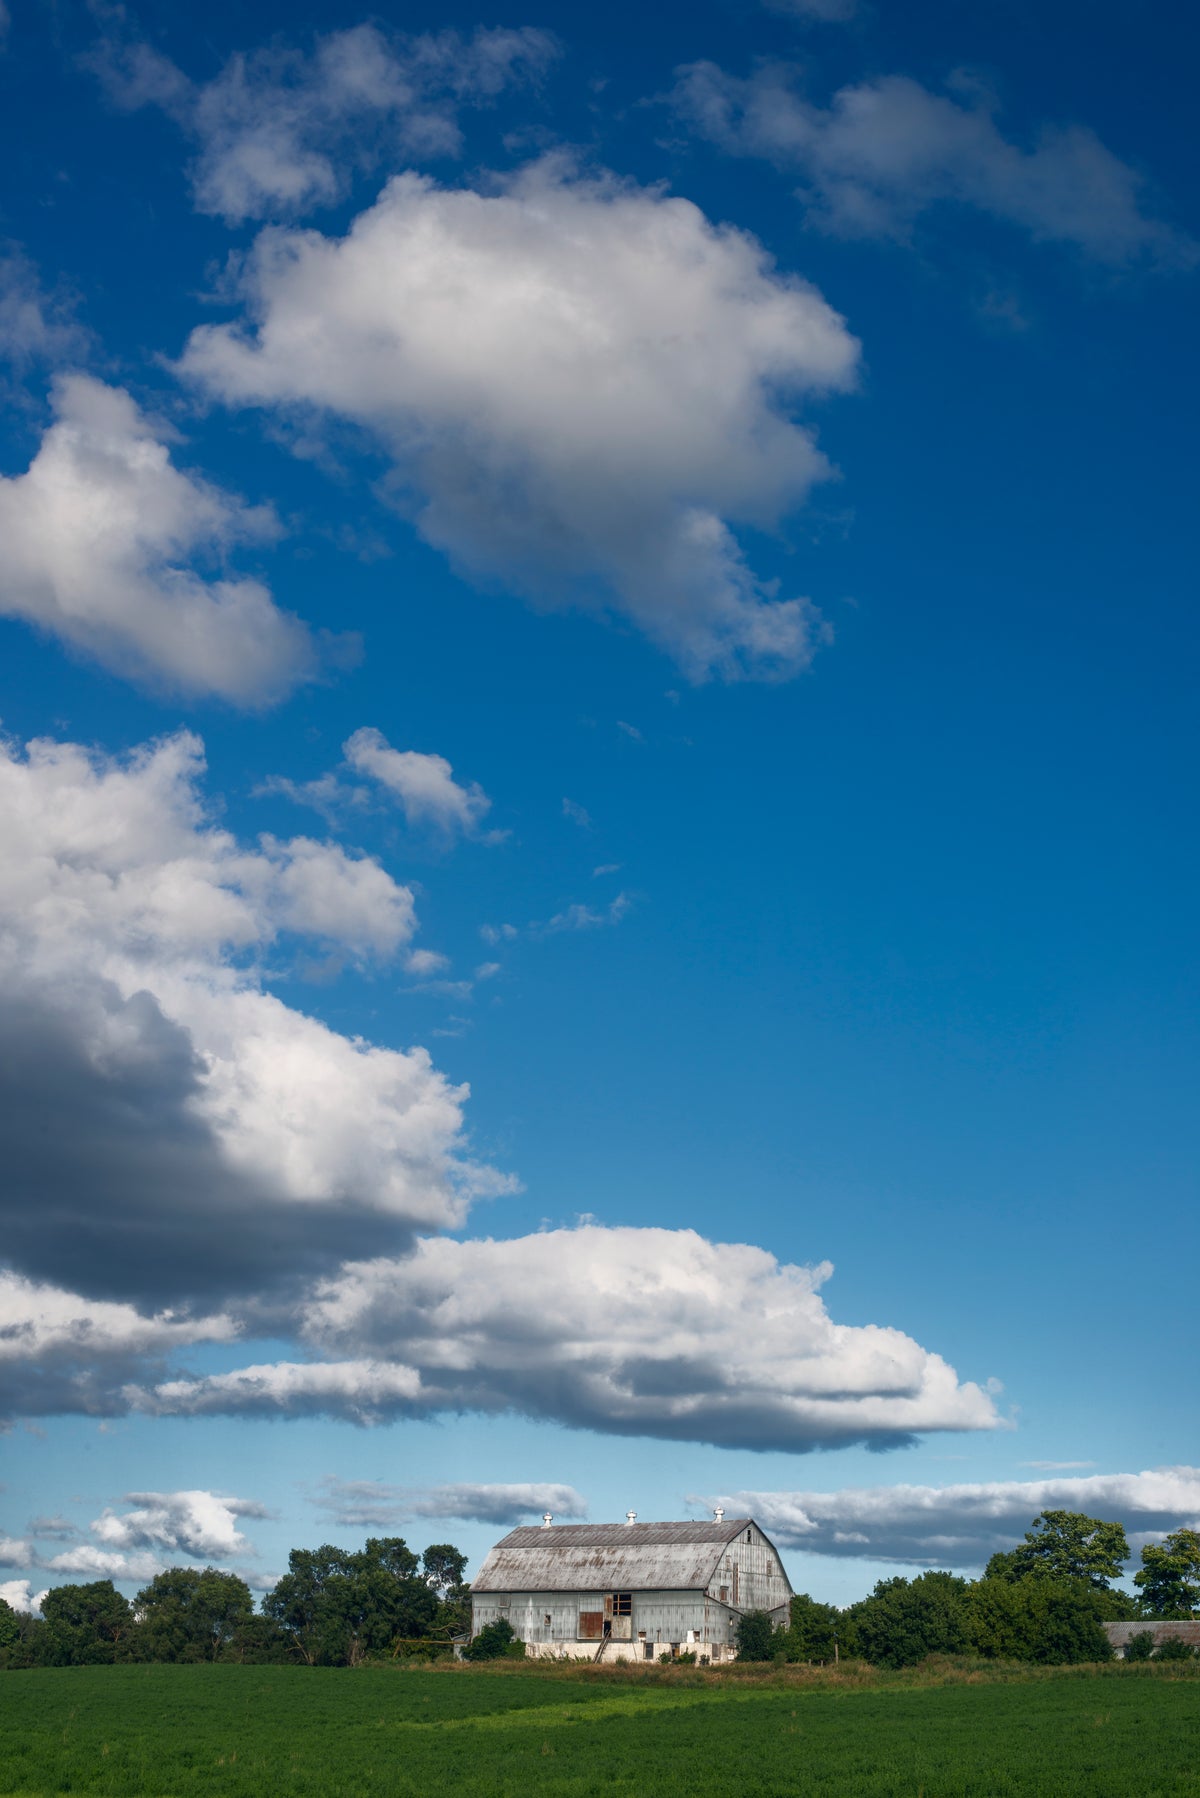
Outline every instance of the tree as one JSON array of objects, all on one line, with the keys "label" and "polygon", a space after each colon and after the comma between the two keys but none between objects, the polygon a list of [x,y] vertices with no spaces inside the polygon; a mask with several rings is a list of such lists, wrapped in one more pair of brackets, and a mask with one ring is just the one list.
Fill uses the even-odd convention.
[{"label": "tree", "polygon": [[135,1598],[140,1657],[158,1662],[219,1660],[240,1629],[254,1620],[253,1600],[248,1586],[238,1576],[209,1567],[201,1571],[189,1568],[172,1568],[158,1574]]},{"label": "tree", "polygon": [[967,1646],[964,1598],[969,1586],[965,1580],[946,1572],[930,1571],[910,1580],[900,1577],[879,1581],[870,1597],[849,1608],[848,1617],[853,1626],[859,1650],[871,1663],[891,1669],[915,1664],[930,1654],[959,1652]]},{"label": "tree", "polygon": [[1112,1649],[1100,1618],[1103,1596],[1082,1580],[1055,1580],[1042,1575],[1026,1575],[1018,1579],[986,1577],[969,1588],[964,1601],[964,1625],[967,1645],[987,1659],[1013,1659],[1049,1665],[1077,1664],[1111,1659]]},{"label": "tree", "polygon": [[43,1627],[37,1646],[39,1657],[49,1665],[75,1665],[111,1663],[132,1633],[132,1613],[128,1602],[109,1579],[85,1584],[68,1584],[48,1591],[42,1602]]},{"label": "tree", "polygon": [[427,1584],[438,1599],[437,1609],[430,1627],[431,1633],[443,1639],[469,1633],[471,1625],[470,1587],[464,1581],[467,1557],[450,1544],[434,1544],[426,1548],[422,1556],[422,1572]]},{"label": "tree", "polygon": [[775,1627],[768,1612],[761,1610],[749,1610],[739,1617],[736,1629],[736,1641],[739,1660],[763,1662],[772,1660],[782,1649],[784,1632]]},{"label": "tree", "polygon": [[1098,1520],[1081,1513],[1057,1510],[1040,1513],[1016,1550],[992,1556],[985,1570],[985,1578],[1021,1579],[1025,1576],[1082,1580],[1095,1589],[1107,1589],[1109,1580],[1118,1578],[1130,1552],[1124,1529],[1119,1523]]},{"label": "tree", "polygon": [[784,1636],[784,1651],[787,1661],[825,1663],[835,1659],[835,1645],[840,1638],[841,1614],[836,1607],[816,1601],[806,1594],[792,1596],[790,1608],[790,1624]]},{"label": "tree", "polygon": [[6,1600],[0,1599],[0,1652],[11,1649],[20,1640],[21,1634],[20,1615]]},{"label": "tree", "polygon": [[300,1657],[310,1664],[355,1664],[370,1655],[386,1653],[397,1639],[425,1635],[438,1612],[438,1598],[426,1579],[419,1574],[419,1563],[402,1538],[369,1539],[361,1552],[349,1552],[327,1544],[315,1550],[292,1550],[288,1571],[264,1601],[263,1612],[286,1631]]},{"label": "tree", "polygon": [[1139,1589],[1145,1611],[1160,1619],[1177,1619],[1189,1617],[1200,1605],[1200,1533],[1191,1528],[1180,1528],[1166,1536],[1160,1544],[1146,1544],[1141,1551],[1142,1568],[1134,1577],[1133,1583]]},{"label": "tree", "polygon": [[508,1619],[500,1618],[482,1627],[463,1651],[464,1657],[471,1661],[482,1661],[506,1656],[517,1639],[514,1629]]},{"label": "tree", "polygon": [[439,1599],[445,1599],[449,1593],[461,1591],[468,1557],[449,1544],[433,1544],[424,1550],[421,1560],[422,1575],[431,1589]]}]

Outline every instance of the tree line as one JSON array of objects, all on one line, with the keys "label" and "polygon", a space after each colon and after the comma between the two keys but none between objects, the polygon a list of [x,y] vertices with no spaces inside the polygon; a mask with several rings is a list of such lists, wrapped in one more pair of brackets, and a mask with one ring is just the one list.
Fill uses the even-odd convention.
[{"label": "tree line", "polygon": [[[1141,1549],[1141,1568],[1133,1577],[1136,1596],[1114,1586],[1131,1554],[1123,1526],[1069,1511],[1047,1511],[1036,1518],[1019,1547],[992,1555],[981,1578],[972,1582],[942,1570],[880,1580],[870,1595],[841,1611],[803,1594],[792,1599],[789,1627],[775,1627],[766,1612],[750,1612],[740,1621],[739,1654],[744,1659],[826,1663],[840,1657],[857,1657],[887,1669],[913,1665],[932,1654],[975,1654],[985,1658],[1060,1665],[1111,1659],[1113,1652],[1103,1625],[1112,1621],[1165,1621],[1191,1618],[1200,1607],[1200,1533],[1184,1527]],[[1195,1650],[1180,1641],[1155,1645],[1151,1631],[1136,1635],[1126,1658],[1193,1658]]]},{"label": "tree line", "polygon": [[[349,1666],[385,1657],[432,1658],[452,1653],[451,1640],[470,1631],[470,1588],[465,1582],[466,1557],[451,1544],[431,1544],[419,1558],[400,1537],[369,1539],[359,1552],[329,1546],[291,1551],[287,1571],[257,1608],[245,1580],[215,1569],[171,1568],[157,1575],[130,1602],[107,1580],[59,1586],[46,1593],[37,1619],[0,1602],[0,1665],[12,1668],[142,1661],[169,1662],[234,1661]],[[1113,1585],[1130,1556],[1123,1526],[1064,1510],[1041,1513],[1016,1549],[994,1555],[975,1582],[939,1570],[881,1580],[870,1595],[843,1610],[800,1594],[792,1600],[789,1627],[777,1628],[765,1612],[749,1612],[739,1622],[739,1651],[744,1659],[822,1663],[855,1656],[882,1667],[903,1667],[938,1652],[1056,1664],[1104,1660],[1112,1655],[1104,1622],[1185,1619],[1200,1609],[1200,1533],[1183,1528],[1142,1549],[1135,1596]],[[467,1651],[473,1660],[522,1651],[507,1622],[483,1629]],[[1149,1634],[1131,1648],[1132,1657],[1193,1655],[1185,1645],[1154,1647]]]},{"label": "tree line", "polygon": [[467,1557],[451,1544],[431,1544],[419,1558],[400,1537],[369,1539],[360,1552],[330,1546],[290,1552],[288,1570],[256,1609],[249,1585],[236,1575],[213,1569],[171,1568],[155,1576],[130,1602],[109,1580],[59,1586],[45,1593],[40,1619],[18,1612],[0,1599],[0,1664],[11,1668],[100,1664],[133,1661],[170,1662],[234,1661],[348,1665],[401,1652],[429,1657],[451,1652],[451,1638],[470,1629],[469,1587],[463,1582]]}]

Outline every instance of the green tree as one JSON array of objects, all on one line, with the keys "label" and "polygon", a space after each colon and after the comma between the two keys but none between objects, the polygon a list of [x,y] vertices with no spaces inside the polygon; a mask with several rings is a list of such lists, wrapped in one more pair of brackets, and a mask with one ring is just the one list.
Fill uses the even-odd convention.
[{"label": "green tree", "polygon": [[11,1649],[21,1640],[21,1626],[20,1615],[6,1600],[0,1599],[0,1653]]},{"label": "green tree", "polygon": [[58,1665],[110,1664],[127,1645],[132,1633],[133,1616],[128,1602],[109,1580],[80,1584],[69,1584],[49,1590],[42,1601],[43,1628],[37,1642],[38,1654],[45,1664]]},{"label": "green tree", "polygon": [[930,1654],[959,1652],[967,1646],[964,1600],[969,1583],[947,1572],[931,1571],[910,1580],[900,1577],[879,1581],[870,1597],[849,1608],[848,1617],[854,1628],[859,1653],[875,1665],[894,1668],[915,1664]]},{"label": "green tree", "polygon": [[439,1602],[430,1628],[431,1634],[446,1639],[469,1632],[471,1625],[471,1603],[470,1586],[464,1581],[467,1557],[450,1544],[433,1544],[424,1550],[421,1562],[423,1577]]},{"label": "green tree", "polygon": [[840,1637],[841,1614],[836,1607],[815,1600],[805,1593],[793,1596],[790,1606],[790,1622],[783,1639],[785,1657],[790,1662],[827,1663],[835,1659],[835,1644]]},{"label": "green tree", "polygon": [[1102,1521],[1080,1513],[1054,1509],[1040,1514],[1015,1550],[993,1556],[985,1569],[985,1578],[1021,1579],[1027,1577],[1082,1580],[1095,1589],[1107,1589],[1109,1581],[1118,1577],[1130,1552],[1123,1527],[1119,1523]]},{"label": "green tree", "polygon": [[1084,1663],[1111,1659],[1112,1651],[1100,1617],[1103,1596],[1082,1580],[1055,1580],[1042,1575],[1026,1575],[1017,1579],[986,1577],[970,1587],[963,1602],[966,1645],[987,1659],[1012,1659],[1051,1665]]},{"label": "green tree", "polygon": [[201,1571],[189,1568],[171,1568],[161,1573],[136,1595],[135,1610],[138,1620],[138,1649],[140,1659],[170,1662],[194,1662],[220,1659],[243,1627],[254,1618],[253,1600],[247,1584],[237,1576],[210,1567]]},{"label": "green tree", "polygon": [[772,1660],[783,1649],[784,1631],[776,1628],[768,1612],[756,1609],[745,1612],[739,1617],[736,1629],[736,1641],[739,1660],[763,1662]]},{"label": "green tree", "polygon": [[1179,1619],[1189,1617],[1200,1605],[1200,1533],[1191,1528],[1180,1528],[1166,1536],[1162,1543],[1145,1545],[1141,1552],[1142,1568],[1134,1577],[1133,1583],[1139,1590],[1145,1612],[1162,1619]]},{"label": "green tree", "polygon": [[420,1563],[401,1538],[369,1539],[361,1552],[349,1552],[327,1544],[315,1550],[294,1550],[289,1557],[289,1569],[264,1602],[263,1612],[287,1632],[297,1654],[309,1664],[356,1664],[368,1656],[387,1653],[397,1639],[426,1635],[438,1612],[438,1597],[419,1570]]},{"label": "green tree", "polygon": [[500,1618],[482,1627],[463,1651],[465,1658],[471,1661],[481,1661],[505,1657],[517,1640],[514,1629],[508,1619]]}]

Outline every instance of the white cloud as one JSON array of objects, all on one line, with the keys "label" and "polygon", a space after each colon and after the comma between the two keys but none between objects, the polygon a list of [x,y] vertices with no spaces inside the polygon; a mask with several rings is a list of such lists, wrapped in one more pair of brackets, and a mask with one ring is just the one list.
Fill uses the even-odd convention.
[{"label": "white cloud", "polygon": [[936,1487],[905,1485],[824,1492],[742,1492],[726,1495],[723,1502],[754,1515],[780,1545],[831,1556],[853,1556],[956,1568],[978,1568],[995,1552],[1016,1545],[1042,1510],[1065,1509],[1123,1523],[1136,1539],[1200,1521],[1200,1469],[1183,1466],[1136,1473],[993,1482]]},{"label": "white cloud", "polygon": [[466,788],[454,781],[452,765],[441,755],[395,750],[377,728],[362,728],[354,732],[342,748],[348,767],[374,781],[399,803],[409,824],[429,823],[447,831],[458,829],[470,835],[490,808],[490,800],[476,783]]},{"label": "white cloud", "polygon": [[15,247],[0,255],[0,357],[22,369],[34,361],[58,361],[78,356],[86,350],[88,337],[73,316],[70,305],[60,297],[46,292],[34,265],[21,250]]},{"label": "white cloud", "polygon": [[[10,1072],[10,1101],[0,1119],[0,1149],[12,1174],[4,1219],[7,1258],[27,1277],[111,1300],[191,1301],[265,1288],[328,1269],[361,1240],[403,1248],[413,1229],[461,1224],[472,1193],[497,1189],[497,1177],[463,1157],[462,1114],[467,1089],[450,1085],[419,1047],[404,1052],[351,1039],[287,1005],[264,988],[263,959],[289,930],[314,935],[325,946],[384,960],[406,945],[414,925],[412,897],[375,863],[305,838],[246,846],[211,821],[201,795],[202,755],[198,739],[181,733],[117,761],[52,742],[0,747],[0,977],[0,1036]],[[117,1335],[142,1326],[123,1316],[110,1320]]]},{"label": "white cloud", "polygon": [[905,238],[922,212],[947,201],[967,205],[1028,231],[1035,239],[1069,244],[1095,261],[1117,267],[1144,257],[1168,264],[1191,265],[1198,246],[1145,210],[1142,177],[1082,126],[1045,126],[1029,150],[1002,135],[991,98],[963,79],[957,83],[961,97],[933,93],[909,77],[886,76],[841,89],[824,110],[797,92],[795,69],[767,63],[746,80],[731,76],[710,62],[683,67],[674,96],[678,109],[699,132],[733,154],[760,156],[801,174],[809,222],[841,236]]},{"label": "white cloud", "polygon": [[321,1363],[264,1365],[215,1376],[166,1382],[133,1398],[143,1408],[170,1413],[327,1413],[369,1422],[392,1415],[451,1411],[518,1412],[606,1432],[796,1450],[860,1441],[886,1445],[929,1430],[992,1429],[1000,1423],[991,1396],[896,1329],[836,1325],[818,1294],[831,1269],[784,1266],[760,1248],[708,1242],[694,1232],[585,1226],[502,1241],[421,1240],[410,1258],[353,1263],[315,1289],[302,1325],[311,1350],[331,1358]]},{"label": "white cloud", "polygon": [[136,1508],[121,1513],[108,1508],[89,1527],[99,1543],[121,1551],[150,1549],[169,1555],[182,1554],[192,1559],[215,1560],[252,1552],[250,1544],[236,1526],[240,1518],[263,1519],[270,1513],[257,1501],[219,1495],[204,1489],[192,1489],[173,1492],[129,1493],[124,1501]]},{"label": "white cloud", "polygon": [[90,60],[113,102],[127,110],[156,104],[174,118],[199,145],[192,176],[196,207],[235,223],[249,218],[291,216],[343,196],[354,173],[373,169],[381,159],[458,156],[462,147],[457,112],[492,102],[507,88],[536,81],[557,55],[554,37],[538,29],[479,28],[466,38],[454,30],[405,37],[367,24],[317,37],[311,53],[280,45],[232,57],[209,84],[195,85],[166,58],[145,43],[104,42]]},{"label": "white cloud", "polygon": [[44,1591],[34,1595],[32,1591],[32,1582],[28,1579],[15,1579],[0,1582],[0,1601],[7,1603],[15,1610],[27,1614],[40,1614],[41,1600],[46,1596]]},{"label": "white cloud", "polygon": [[444,970],[449,964],[448,958],[443,954],[425,949],[417,949],[409,952],[405,958],[405,968],[408,973],[419,978],[437,974]]},{"label": "white cloud", "polygon": [[87,1298],[0,1269],[0,1314],[5,1322],[0,1333],[0,1414],[45,1414],[63,1410],[103,1413],[122,1408],[116,1395],[122,1382],[166,1361],[173,1352],[202,1341],[231,1341],[239,1333],[236,1321],[227,1314],[194,1315],[167,1310],[147,1315],[131,1305]]},{"label": "white cloud", "polygon": [[[109,1507],[89,1525],[90,1538],[48,1556],[32,1542],[0,1539],[0,1565],[36,1568],[63,1584],[63,1579],[104,1579],[143,1583],[182,1559],[221,1565],[234,1556],[254,1555],[255,1549],[237,1527],[238,1519],[261,1519],[271,1514],[257,1501],[219,1495],[203,1488],[175,1492],[127,1494],[124,1502],[137,1508],[121,1512]],[[30,1597],[30,1580],[0,1583],[0,1594],[17,1593],[10,1601],[19,1609],[39,1609],[45,1593]],[[258,1578],[252,1582],[259,1585],[271,1583]]]},{"label": "white cloud", "polygon": [[318,1505],[344,1527],[383,1528],[415,1518],[437,1518],[471,1520],[511,1526],[549,1510],[560,1519],[586,1517],[588,1503],[572,1486],[552,1483],[450,1483],[423,1488],[393,1486],[374,1481],[354,1481],[331,1477],[324,1479]]},{"label": "white cloud", "polygon": [[251,325],[204,326],[193,333],[180,367],[191,380],[227,402],[281,409],[316,429],[323,414],[361,424],[392,453],[396,502],[411,510],[420,532],[474,579],[508,585],[539,602],[616,610],[677,658],[691,678],[786,677],[805,665],[827,633],[807,599],[782,599],[748,567],[732,527],[773,527],[832,471],[793,409],[808,398],[853,385],[859,352],[843,321],[806,282],[778,273],[758,241],[728,226],[714,227],[691,202],[609,179],[583,179],[560,161],[545,161],[483,191],[444,188],[414,173],[396,176],[342,239],[279,229],[260,235],[241,277]]},{"label": "white cloud", "polygon": [[562,815],[584,829],[590,828],[592,823],[591,817],[585,807],[570,798],[564,797],[562,801]]},{"label": "white cloud", "polygon": [[274,701],[317,672],[317,656],[307,626],[277,607],[258,579],[200,575],[192,565],[196,558],[222,557],[236,540],[271,534],[272,518],[173,465],[168,446],[125,392],[78,373],[59,379],[54,390],[55,416],[27,473],[0,479],[0,613],[23,619],[121,674],[187,693],[211,694],[241,706]]},{"label": "white cloud", "polygon": [[632,900],[622,891],[603,910],[580,903],[574,903],[552,917],[544,924],[530,925],[533,934],[546,935],[589,930],[614,925],[620,922],[632,907]]},{"label": "white cloud", "polygon": [[[457,832],[474,837],[492,803],[477,782],[465,787],[454,780],[452,764],[440,755],[393,748],[377,728],[365,727],[356,730],[344,743],[342,769],[299,784],[285,777],[271,776],[256,789],[258,794],[280,794],[296,803],[313,807],[332,823],[350,811],[361,812],[371,804],[372,787],[382,790],[387,799],[401,808],[409,825],[431,827],[448,838]],[[484,841],[500,842],[507,833],[488,832]],[[347,771],[359,780],[343,778]]]}]

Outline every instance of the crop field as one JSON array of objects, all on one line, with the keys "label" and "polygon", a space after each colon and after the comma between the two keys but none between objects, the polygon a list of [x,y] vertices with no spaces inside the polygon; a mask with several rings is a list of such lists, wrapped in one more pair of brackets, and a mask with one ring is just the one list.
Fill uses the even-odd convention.
[{"label": "crop field", "polygon": [[1022,1675],[947,1669],[942,1676],[760,1674],[757,1678],[665,1673],[657,1677],[526,1671],[512,1664],[494,1671],[368,1667],[351,1670],[226,1666],[126,1666],[33,1671],[0,1676],[0,1793],[6,1798],[65,1793],[111,1794],[113,1798],[275,1798],[403,1798],[446,1793],[448,1798],[529,1798],[530,1794],[742,1795],[819,1794],[823,1798],[991,1798],[1044,1793],[1050,1798],[1151,1798],[1200,1793],[1200,1678],[1189,1672],[1119,1668]]}]

